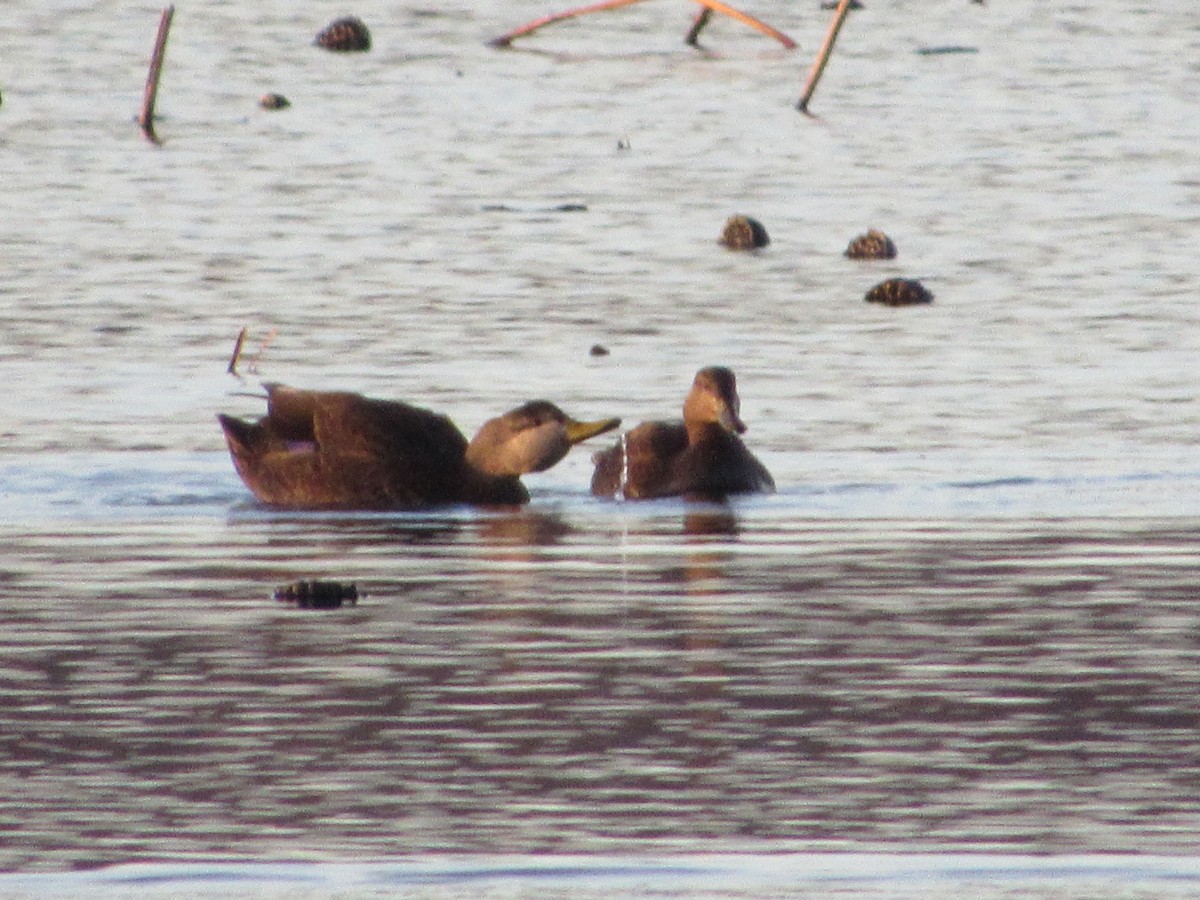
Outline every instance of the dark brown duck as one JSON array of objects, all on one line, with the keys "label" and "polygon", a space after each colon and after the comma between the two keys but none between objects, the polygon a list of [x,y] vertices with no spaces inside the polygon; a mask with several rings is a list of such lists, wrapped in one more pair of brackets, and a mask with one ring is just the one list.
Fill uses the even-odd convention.
[{"label": "dark brown duck", "polygon": [[533,401],[485,423],[469,443],[448,417],[398,401],[378,400],[347,392],[312,391],[267,384],[268,415],[254,422],[218,415],[236,470],[257,499],[273,506],[301,509],[409,509],[448,504],[523,504],[530,498],[519,476],[547,469],[560,461],[574,444],[619,426],[619,418],[587,423],[573,420],[548,401]]},{"label": "dark brown duck", "polygon": [[765,467],[746,447],[739,436],[747,430],[739,415],[740,405],[734,372],[721,366],[699,370],[683,407],[683,422],[647,422],[630,431],[615,446],[596,454],[591,492],[598,496],[643,499],[672,496],[719,499],[731,494],[774,491],[774,481]]}]

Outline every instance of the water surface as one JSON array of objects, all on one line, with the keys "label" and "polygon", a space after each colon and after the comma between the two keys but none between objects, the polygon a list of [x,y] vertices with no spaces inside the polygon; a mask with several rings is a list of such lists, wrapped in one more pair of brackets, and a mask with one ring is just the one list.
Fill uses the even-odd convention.
[{"label": "water surface", "polygon": [[[425,866],[441,874],[440,896],[469,895],[459,860],[479,858],[488,884],[558,855],[596,861],[599,883],[554,865],[545,889],[602,896],[628,857],[643,861],[619,891],[694,893],[687,855],[723,869],[711,891],[755,896],[797,886],[827,863],[852,891],[902,895],[925,853],[947,860],[945,891],[962,894],[980,857],[1002,867],[981,886],[996,895],[1094,889],[1196,892],[1198,665],[1195,363],[1199,346],[1195,87],[1200,33],[1190,2],[1050,9],[1031,0],[876,4],[850,18],[808,120],[791,108],[829,15],[801,4],[753,10],[801,42],[794,54],[731,22],[714,22],[699,53],[682,46],[689,5],[662,1],[561,25],[502,53],[486,40],[548,9],[491,2],[355,8],[374,31],[371,54],[337,57],[309,45],[334,12],[214,1],[177,10],[160,98],[162,147],[146,144],[134,124],[159,6],[15,0],[0,74],[4,281],[0,285],[0,622],[0,870],[36,874],[140,863],[164,865],[165,890],[192,891],[196,878],[260,878],[282,893],[311,877],[317,894],[346,887],[335,864],[374,866],[352,890],[409,890]],[[497,411],[543,396],[582,416],[673,416],[696,369],[714,363],[737,370],[750,442],[781,490],[721,507],[603,502],[587,496],[588,450],[530,481],[534,502],[524,511],[447,510],[383,515],[288,514],[258,508],[231,471],[214,413],[257,413],[260,378],[402,398],[449,412],[468,432]],[[359,604],[317,613],[274,602],[276,585],[318,576],[358,584]],[[926,309],[879,309],[861,296],[890,275],[921,278],[937,296]],[[715,243],[726,215],[756,215],[774,241],[755,255],[727,253]],[[3,889],[140,891],[146,869],[104,868],[108,882],[8,882]],[[840,255],[850,238],[874,225],[896,239],[898,260],[863,264]],[[1080,867],[1065,881],[1028,861],[1069,855]],[[251,335],[239,380],[224,371],[240,328]],[[269,89],[292,99],[282,113],[255,106]],[[293,860],[321,861],[314,871],[268,868]],[[954,44],[978,53],[920,54]]]}]

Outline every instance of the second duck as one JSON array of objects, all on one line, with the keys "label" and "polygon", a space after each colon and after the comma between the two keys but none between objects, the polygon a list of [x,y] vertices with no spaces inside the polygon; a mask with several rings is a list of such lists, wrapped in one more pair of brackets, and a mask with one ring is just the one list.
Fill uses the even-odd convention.
[{"label": "second duck", "polygon": [[747,430],[740,417],[740,405],[734,373],[725,367],[707,367],[698,372],[683,407],[683,422],[645,422],[623,436],[615,446],[596,454],[591,490],[596,496],[644,499],[677,496],[699,499],[722,499],[731,494],[774,491],[774,480],[763,464],[746,447],[739,436]]}]

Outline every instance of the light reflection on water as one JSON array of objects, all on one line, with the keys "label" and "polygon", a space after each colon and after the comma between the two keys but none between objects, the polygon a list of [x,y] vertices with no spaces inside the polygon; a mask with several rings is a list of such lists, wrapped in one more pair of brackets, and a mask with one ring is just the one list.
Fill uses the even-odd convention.
[{"label": "light reflection on water", "polygon": [[[160,99],[162,148],[145,146],[133,125],[157,6],[16,0],[1,73],[0,148],[5,152],[0,419],[0,694],[0,869],[47,869],[213,854],[244,859],[389,857],[441,853],[644,853],[827,850],[1192,853],[1197,829],[1196,433],[1197,282],[1194,87],[1200,40],[1190,0],[1144,8],[1048,10],[1033,0],[878,5],[851,19],[808,121],[790,108],[828,16],[798,7],[766,15],[801,41],[799,57],[727,23],[715,24],[702,55],[679,47],[689,10],[665,0],[547,33],[512,53],[483,42],[540,9],[489,1],[371,12],[375,51],[349,60],[308,45],[323,20],[268,2],[178,10]],[[523,512],[342,516],[270,514],[250,502],[222,451],[215,411],[256,412],[255,386],[224,374],[233,337],[248,325],[263,378],[404,398],[449,412],[468,432],[498,410],[543,395],[584,416],[673,416],[697,367],[721,363],[738,371],[749,442],[773,471],[780,493],[723,508],[603,503],[586,496],[587,451],[531,481],[535,503]],[[318,576],[360,584],[358,606],[306,613],[270,599],[277,584]],[[892,274],[923,278],[938,297],[924,310],[882,310],[860,302],[866,288]],[[762,219],[774,243],[754,256],[719,250],[719,225],[734,211]],[[899,260],[863,266],[840,255],[849,238],[875,225],[899,242]],[[266,89],[288,94],[291,110],[266,114],[253,104]],[[978,46],[979,53],[921,57],[912,51],[939,43]]]}]

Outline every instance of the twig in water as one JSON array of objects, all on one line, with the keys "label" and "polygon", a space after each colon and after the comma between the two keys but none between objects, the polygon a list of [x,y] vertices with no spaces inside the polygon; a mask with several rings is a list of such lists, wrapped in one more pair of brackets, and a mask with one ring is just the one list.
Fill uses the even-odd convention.
[{"label": "twig in water", "polygon": [[148,74],[139,121],[141,129],[146,137],[155,144],[161,143],[154,130],[154,112],[160,76],[164,58],[167,39],[174,12],[174,5],[164,8],[161,16]]},{"label": "twig in water", "polygon": [[[709,21],[712,12],[719,12],[744,23],[777,40],[790,50],[796,46],[792,39],[763,22],[718,0],[697,0],[705,9],[698,15],[685,40],[689,44],[695,46],[700,32]],[[602,0],[598,2],[540,18],[492,40],[490,45],[498,47],[507,47],[517,38],[527,35],[547,25],[593,12],[616,9],[636,3],[642,0]]]},{"label": "twig in water", "polygon": [[277,335],[277,328],[272,328],[260,344],[258,349],[248,364],[249,371],[256,374],[258,373],[258,363],[267,348]]},{"label": "twig in water", "polygon": [[237,367],[240,359],[247,333],[247,328],[243,327],[238,334],[227,370],[228,374],[238,376]]},{"label": "twig in water", "polygon": [[852,0],[840,0],[823,43],[810,71],[801,96],[797,104],[797,109],[809,116],[808,105],[813,95],[833,49],[834,44],[843,23],[852,5]]}]

